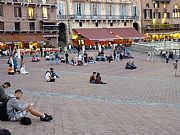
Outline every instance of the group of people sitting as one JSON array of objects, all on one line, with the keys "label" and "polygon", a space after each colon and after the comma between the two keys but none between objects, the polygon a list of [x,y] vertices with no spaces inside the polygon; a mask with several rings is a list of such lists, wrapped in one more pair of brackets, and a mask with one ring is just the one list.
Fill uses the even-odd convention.
[{"label": "group of people sitting", "polygon": [[32,62],[39,62],[40,60],[40,58],[38,54],[34,55],[33,54],[31,61]]},{"label": "group of people sitting", "polygon": [[15,73],[20,74],[18,73],[23,74],[27,74],[30,72],[26,71],[25,66],[23,63],[20,68],[21,69],[16,69],[15,71],[12,64],[9,64],[8,69],[8,74],[10,75],[14,75]]},{"label": "group of people sitting", "polygon": [[137,67],[134,62],[133,62],[130,61],[126,63],[125,69],[131,69],[132,70],[137,68]]},{"label": "group of people sitting", "polygon": [[99,84],[106,84],[108,83],[104,83],[101,79],[101,76],[99,72],[98,73],[94,72],[93,73],[90,77],[89,81],[90,83]]},{"label": "group of people sitting", "polygon": [[25,104],[19,100],[23,97],[23,93],[25,93],[20,89],[15,90],[14,95],[7,95],[4,90],[12,86],[11,85],[10,82],[5,82],[1,85],[0,86],[0,120],[5,121],[19,121],[22,123],[20,124],[29,125],[31,124],[31,119],[28,117],[27,116],[28,112],[35,116],[39,117],[41,121],[50,121],[54,118],[52,116],[47,114],[47,113],[40,112],[34,109],[33,104],[32,102],[26,103]]}]

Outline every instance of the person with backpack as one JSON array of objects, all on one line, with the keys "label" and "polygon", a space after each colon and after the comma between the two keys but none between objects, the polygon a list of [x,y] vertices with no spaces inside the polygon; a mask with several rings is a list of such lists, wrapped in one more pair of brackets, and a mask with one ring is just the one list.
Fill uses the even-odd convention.
[{"label": "person with backpack", "polygon": [[1,85],[0,86],[0,120],[5,121],[9,120],[8,119],[8,117],[6,109],[6,105],[9,97],[7,97],[9,96],[5,94],[5,89],[10,88],[8,87],[12,87],[11,86],[10,82],[5,82]]},{"label": "person with backpack", "polygon": [[17,89],[14,94],[14,96],[10,97],[10,98],[7,103],[7,111],[8,117],[10,121],[21,121],[21,119],[26,118],[28,118],[27,115],[29,111],[32,115],[39,117],[41,121],[50,121],[54,118],[52,116],[45,113],[44,113],[37,111],[33,108],[33,105],[30,101],[27,105],[23,105],[18,101],[22,98],[23,94],[23,91],[19,89]]},{"label": "person with backpack", "polygon": [[12,87],[11,86],[10,82],[5,82],[1,85],[0,86],[0,101],[8,99],[8,97],[5,93],[5,89],[10,88],[8,87]]},{"label": "person with backpack", "polygon": [[45,75],[45,78],[46,82],[55,82],[56,77],[57,78],[61,78],[55,73],[53,68],[49,68],[51,69],[47,71]]}]

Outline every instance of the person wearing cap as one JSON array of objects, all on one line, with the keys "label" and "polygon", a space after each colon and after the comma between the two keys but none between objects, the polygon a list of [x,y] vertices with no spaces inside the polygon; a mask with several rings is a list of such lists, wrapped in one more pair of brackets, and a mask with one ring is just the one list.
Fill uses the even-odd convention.
[{"label": "person wearing cap", "polygon": [[26,117],[28,112],[29,112],[33,115],[39,117],[40,117],[41,122],[42,121],[50,121],[54,118],[52,116],[45,113],[44,113],[37,111],[33,108],[33,105],[30,101],[27,105],[23,105],[18,101],[22,98],[23,94],[23,91],[19,89],[17,89],[14,94],[14,96],[11,96],[7,103],[7,113],[10,121],[19,121],[22,119],[20,118]]},{"label": "person wearing cap", "polygon": [[10,88],[8,87],[12,87],[11,86],[10,82],[5,82],[1,85],[0,86],[0,100],[4,100],[8,99],[8,97],[5,93],[5,89]]},{"label": "person wearing cap", "polygon": [[90,76],[89,82],[91,83],[95,83],[96,77],[96,72],[92,72],[94,73]]}]

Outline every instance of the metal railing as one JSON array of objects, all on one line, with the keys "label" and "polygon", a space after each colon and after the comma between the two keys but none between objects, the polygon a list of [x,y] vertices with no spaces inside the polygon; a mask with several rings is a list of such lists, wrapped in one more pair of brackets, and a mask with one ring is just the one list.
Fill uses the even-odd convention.
[{"label": "metal railing", "polygon": [[48,0],[45,2],[44,2],[41,0],[30,0],[32,1],[26,0],[0,0],[0,2],[9,3],[20,3],[27,4],[25,3],[29,4],[27,3],[32,4],[51,4],[55,5],[55,2],[51,1],[53,0]]},{"label": "metal railing", "polygon": [[58,15],[57,17],[59,20],[66,19],[64,20],[68,19],[77,20],[82,19],[99,20],[107,19],[120,20],[135,20],[139,19],[139,16],[129,16],[115,15],[99,15],[95,16],[91,15],[80,15],[82,16],[76,15],[68,15],[70,16],[66,15]]},{"label": "metal railing", "polygon": [[180,29],[180,25],[178,24],[159,24],[155,25],[147,25],[143,28],[147,29],[145,30],[150,29]]}]

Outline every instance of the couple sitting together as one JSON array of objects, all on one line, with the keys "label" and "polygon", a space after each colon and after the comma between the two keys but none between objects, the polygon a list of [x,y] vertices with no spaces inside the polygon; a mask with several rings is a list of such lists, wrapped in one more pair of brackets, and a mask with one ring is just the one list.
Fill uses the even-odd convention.
[{"label": "couple sitting together", "polygon": [[56,77],[57,78],[61,78],[55,73],[53,68],[50,68],[50,70],[46,71],[45,78],[46,82],[55,82]]},{"label": "couple sitting together", "polygon": [[130,61],[126,63],[126,65],[125,69],[132,69],[130,70],[135,69],[137,68],[135,64],[133,64],[135,63]]},{"label": "couple sitting together", "polygon": [[102,83],[100,73],[95,74],[97,73],[96,72],[92,72],[94,73],[90,76],[89,82],[90,80],[90,83],[101,84],[107,84],[103,82]]}]

